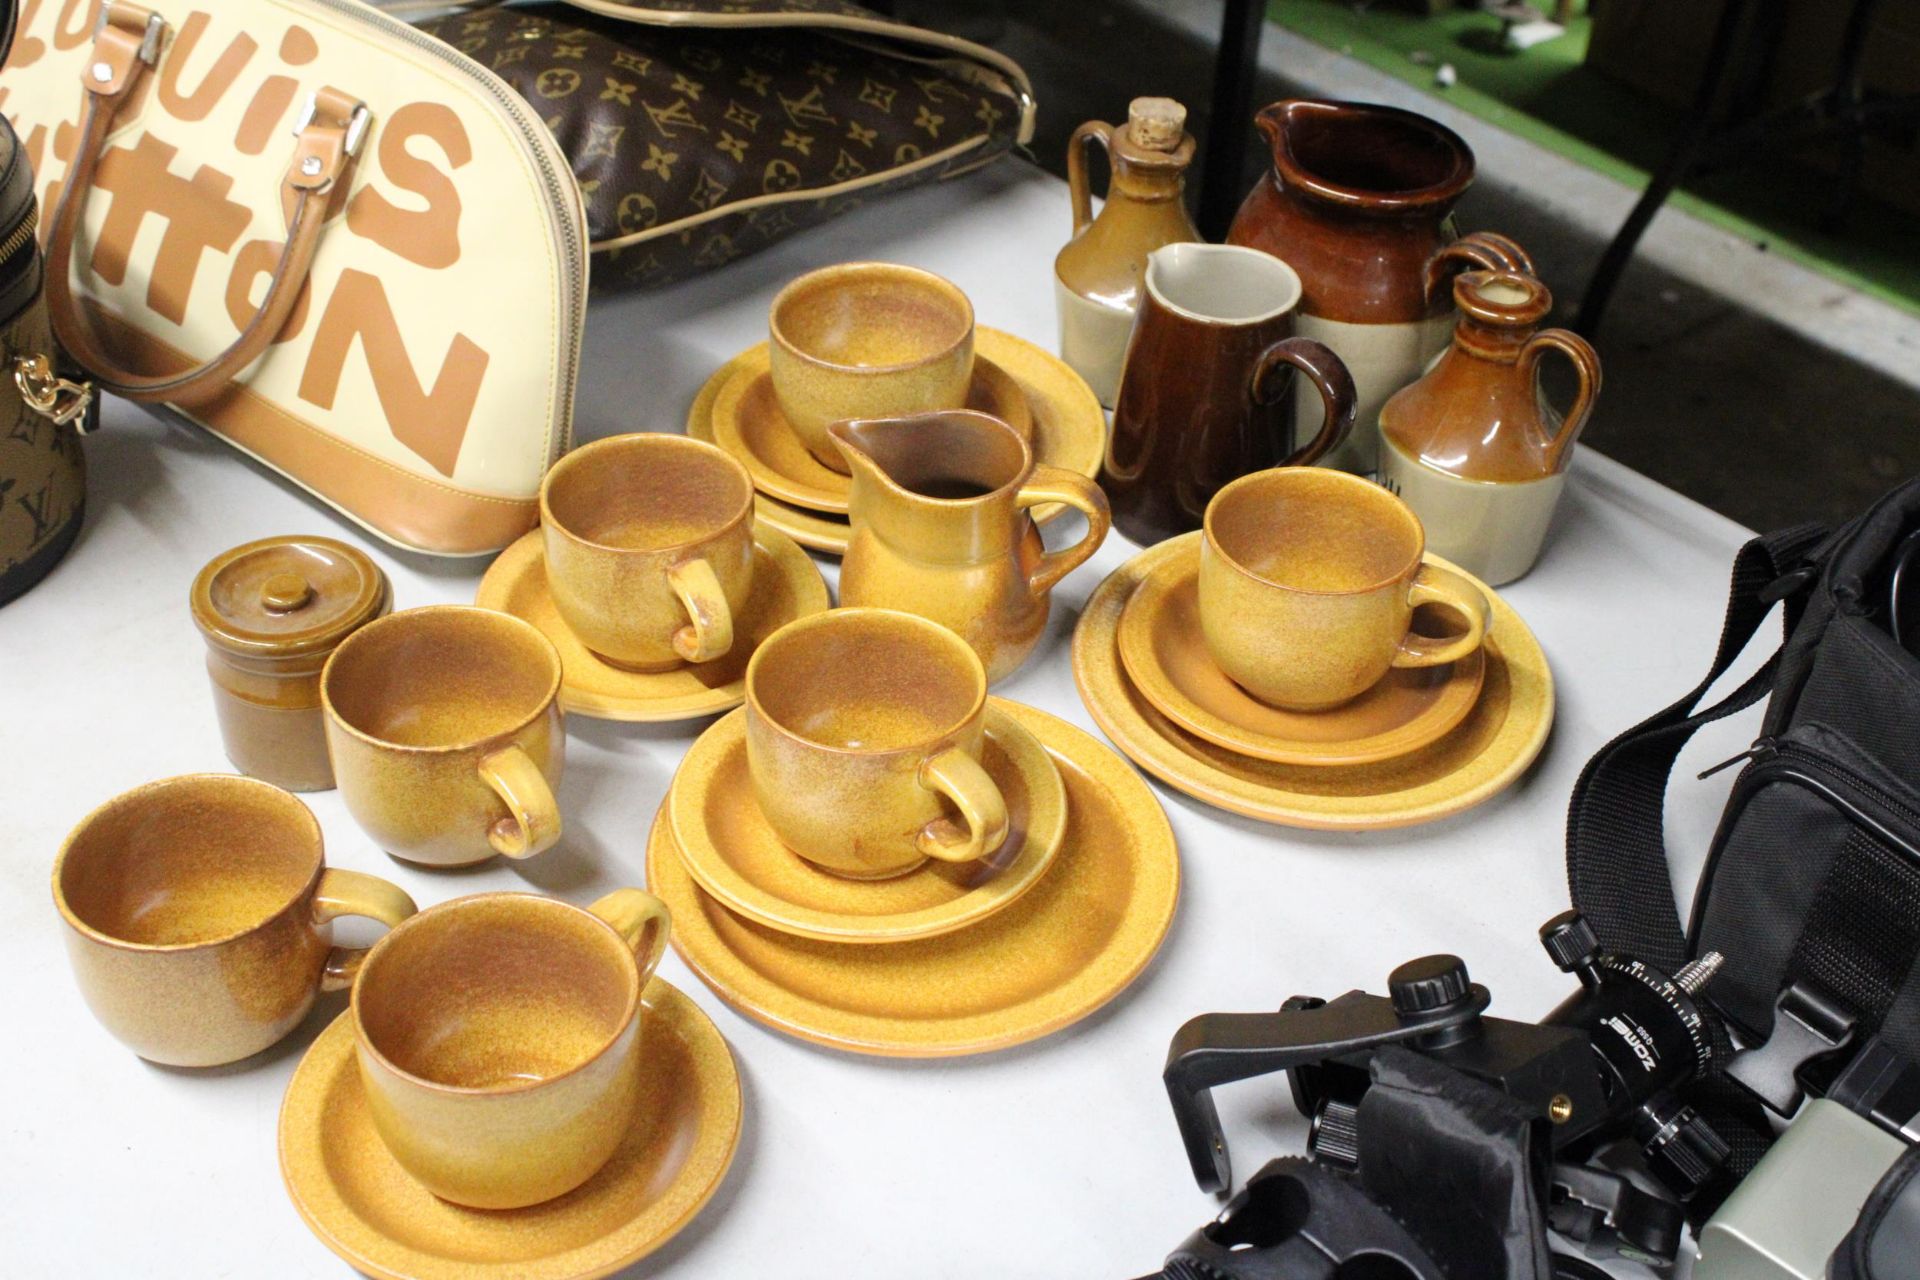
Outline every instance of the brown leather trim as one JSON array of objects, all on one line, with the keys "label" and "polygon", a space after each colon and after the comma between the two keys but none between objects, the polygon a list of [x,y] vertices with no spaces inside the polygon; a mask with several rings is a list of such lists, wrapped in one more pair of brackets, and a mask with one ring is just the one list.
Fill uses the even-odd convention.
[{"label": "brown leather trim", "polygon": [[705,222],[776,204],[827,199],[858,189],[895,182],[904,177],[947,162],[988,142],[991,135],[981,134],[909,163],[831,185],[765,194],[722,205],[666,224],[592,243],[589,247],[591,252],[598,253],[624,248],[663,236],[679,234]]},{"label": "brown leather trim", "polygon": [[[384,540],[407,550],[452,556],[489,554],[506,546],[537,524],[538,495],[518,499],[476,493],[421,476],[364,452],[298,418],[241,384],[215,398],[175,411],[291,479]],[[87,300],[84,309],[121,352],[136,356],[148,367],[171,370],[192,366],[193,358]]]},{"label": "brown leather trim", "polygon": [[1015,141],[1021,146],[1030,142],[1034,133],[1037,108],[1030,80],[1022,67],[1008,56],[974,42],[878,17],[864,18],[851,15],[800,11],[725,13],[649,9],[615,0],[566,0],[577,8],[637,24],[663,27],[821,29],[879,37],[955,53],[979,66],[992,67],[1009,80],[1008,90],[1020,102],[1021,118]]}]

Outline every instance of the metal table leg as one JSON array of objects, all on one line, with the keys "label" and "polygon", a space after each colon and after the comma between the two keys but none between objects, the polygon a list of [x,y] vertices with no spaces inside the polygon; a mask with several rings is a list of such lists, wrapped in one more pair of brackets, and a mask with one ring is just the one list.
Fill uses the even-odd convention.
[{"label": "metal table leg", "polygon": [[1243,193],[1242,174],[1247,135],[1254,107],[1252,100],[1265,7],[1264,0],[1224,0],[1221,33],[1215,64],[1214,86],[1201,170],[1198,228],[1209,241],[1223,240]]},{"label": "metal table leg", "polygon": [[1712,117],[1737,61],[1734,55],[1756,0],[1727,0],[1718,19],[1703,74],[1686,127],[1601,257],[1590,280],[1573,328],[1591,341],[1620,278],[1648,225],[1672,192],[1692,171],[1715,128]]}]

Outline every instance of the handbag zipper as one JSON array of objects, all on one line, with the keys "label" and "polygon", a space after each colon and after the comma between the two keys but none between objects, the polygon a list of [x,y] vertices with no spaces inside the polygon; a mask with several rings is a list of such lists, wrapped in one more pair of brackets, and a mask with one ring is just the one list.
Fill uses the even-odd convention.
[{"label": "handbag zipper", "polygon": [[548,467],[572,445],[572,406],[578,375],[584,329],[586,253],[582,238],[584,211],[581,193],[570,169],[555,161],[559,146],[543,122],[533,115],[524,100],[495,75],[437,39],[372,8],[362,0],[304,0],[309,4],[369,26],[457,71],[487,91],[519,131],[536,166],[541,181],[560,216],[556,219],[564,271],[563,311],[568,330],[563,336],[560,392],[555,410],[561,421],[549,427]]},{"label": "handbag zipper", "polygon": [[25,246],[33,242],[38,228],[38,203],[30,203],[27,213],[11,232],[0,243],[0,274],[7,272],[11,267],[13,258]]}]

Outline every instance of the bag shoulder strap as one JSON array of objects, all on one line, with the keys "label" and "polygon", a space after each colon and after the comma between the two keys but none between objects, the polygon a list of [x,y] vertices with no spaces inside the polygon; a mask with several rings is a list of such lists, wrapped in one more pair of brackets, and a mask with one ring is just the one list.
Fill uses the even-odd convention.
[{"label": "bag shoulder strap", "polygon": [[91,372],[100,385],[132,400],[193,404],[224,393],[233,379],[264,352],[292,313],[306,281],[326,220],[326,204],[335,182],[347,171],[367,129],[365,106],[340,91],[326,87],[315,93],[301,126],[283,185],[283,204],[291,204],[288,235],[261,305],[230,346],[209,360],[168,374],[144,374],[126,369],[99,344],[71,289],[72,254],[100,159],[119,110],[158,59],[168,28],[156,13],[123,0],[113,0],[107,6],[81,74],[84,103],[78,138],[47,235],[46,300],[56,336],[72,358]]},{"label": "bag shoulder strap", "polygon": [[1786,633],[1799,615],[1799,598],[1819,574],[1809,557],[1828,532],[1820,525],[1803,525],[1751,539],[1734,561],[1725,623],[1711,668],[1702,682],[1676,702],[1616,737],[1590,759],[1573,789],[1567,823],[1567,867],[1571,902],[1584,914],[1604,946],[1633,954],[1670,972],[1689,957],[1686,933],[1672,890],[1664,837],[1664,800],[1672,767],[1682,748],[1698,728],[1754,705],[1769,694],[1779,669],[1779,651],[1722,701],[1703,710],[1694,710],[1754,637],[1775,602],[1787,601]]}]

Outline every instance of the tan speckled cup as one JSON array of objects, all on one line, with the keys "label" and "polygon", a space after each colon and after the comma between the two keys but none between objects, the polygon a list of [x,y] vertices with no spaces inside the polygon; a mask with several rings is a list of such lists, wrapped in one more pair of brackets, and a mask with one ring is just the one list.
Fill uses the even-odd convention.
[{"label": "tan speckled cup", "polygon": [[604,1165],[631,1129],[643,1072],[642,993],[664,952],[671,922],[666,906],[641,890],[621,888],[585,909],[534,894],[492,893],[456,899],[424,911],[373,948],[355,985],[351,1010],[359,1070],[374,1126],[397,1161],[433,1193],[461,1205],[508,1210],[553,1199],[582,1184]]},{"label": "tan speckled cup", "polygon": [[826,267],[800,276],[780,291],[770,308],[770,375],[781,410],[808,451],[827,468],[845,474],[849,467],[825,430],[836,421],[900,416],[925,411],[960,408],[966,403],[973,372],[975,320],[966,293],[939,275],[895,263],[855,262]]},{"label": "tan speckled cup", "polygon": [[963,863],[994,853],[1006,839],[1008,820],[1003,796],[981,765],[987,681],[981,661],[968,644],[945,627],[913,615],[881,609],[835,609],[790,623],[763,642],[748,666],[746,678],[748,762],[757,800],[770,825],[790,849],[826,869],[851,878],[883,878],[911,870],[929,857]]},{"label": "tan speckled cup", "polygon": [[321,693],[337,786],[350,813],[386,852],[411,862],[452,867],[479,862],[498,854],[521,859],[542,852],[559,840],[561,821],[556,795],[564,759],[564,720],[558,701],[562,670],[557,650],[536,628],[515,616],[467,606],[431,606],[394,613],[360,628],[336,649],[321,674]]},{"label": "tan speckled cup", "polygon": [[68,952],[83,998],[106,1029],[144,1059],[175,1066],[204,1067],[239,1061],[276,1043],[303,1019],[320,991],[346,988],[367,952],[331,946],[331,919],[358,914],[396,927],[416,910],[409,895],[377,877],[324,866],[321,829],[301,800],[271,784],[235,775],[204,774],[153,781],[107,801],[78,823],[63,845],[53,868],[53,895],[65,924]]},{"label": "tan speckled cup", "polygon": [[[1457,572],[1424,561],[1424,532],[1418,519],[1401,499],[1367,479],[1320,467],[1286,467],[1257,472],[1237,479],[1214,496],[1205,513],[1198,586],[1201,623],[1207,649],[1222,670],[1255,697],[1282,708],[1310,711],[1336,707],[1370,688],[1392,668],[1433,666],[1460,660],[1482,645],[1489,607],[1482,590]],[[1460,633],[1437,639],[1412,630],[1413,610],[1423,604],[1440,605],[1464,621]]]}]

